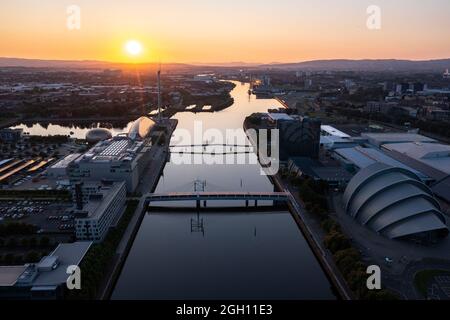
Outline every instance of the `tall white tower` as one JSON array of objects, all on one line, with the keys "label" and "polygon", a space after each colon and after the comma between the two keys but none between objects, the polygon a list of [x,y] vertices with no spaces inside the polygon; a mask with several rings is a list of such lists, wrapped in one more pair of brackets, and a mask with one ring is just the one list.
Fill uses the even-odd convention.
[{"label": "tall white tower", "polygon": [[157,77],[158,93],[158,121],[161,121],[161,109],[162,105],[161,88],[161,65],[159,65],[159,68],[157,73]]}]

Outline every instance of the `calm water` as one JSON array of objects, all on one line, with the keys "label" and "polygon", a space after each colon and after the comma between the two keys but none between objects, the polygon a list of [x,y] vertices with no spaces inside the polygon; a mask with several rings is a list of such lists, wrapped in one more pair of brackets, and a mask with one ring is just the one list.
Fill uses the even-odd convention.
[{"label": "calm water", "polygon": [[[143,221],[112,295],[113,299],[319,299],[330,299],[334,298],[328,281],[289,212],[250,213],[240,212],[201,213],[199,218],[203,220],[203,233],[191,228],[198,217],[195,213],[149,212]],[[164,170],[164,175],[159,182],[156,192],[194,191],[194,180],[206,181],[206,191],[273,191],[274,187],[266,176],[260,175],[260,167],[252,155],[243,155],[249,164],[230,164],[211,164],[180,165],[174,154]],[[193,132],[200,120],[203,130],[216,129],[223,133],[228,129],[236,129],[237,135],[245,139],[242,125],[245,117],[254,112],[265,112],[269,108],[281,106],[274,100],[258,100],[248,95],[248,85],[238,83],[232,93],[236,103],[231,107],[218,113],[180,113],[175,116],[179,121],[177,132],[171,144],[181,144],[178,136]],[[216,142],[206,134],[203,141]],[[196,161],[202,160],[202,155],[196,155]],[[215,203],[216,207],[230,204]]]},{"label": "calm water", "polygon": [[85,139],[87,132],[93,128],[104,128],[109,130],[113,136],[115,136],[121,133],[127,133],[133,122],[126,123],[121,125],[113,124],[106,125],[102,123],[94,122],[95,123],[73,124],[66,125],[60,124],[46,123],[20,124],[10,127],[13,128],[19,128],[24,130],[24,133],[28,133],[31,135],[43,136],[56,135],[63,135],[67,136],[69,135],[74,138],[81,139]]}]

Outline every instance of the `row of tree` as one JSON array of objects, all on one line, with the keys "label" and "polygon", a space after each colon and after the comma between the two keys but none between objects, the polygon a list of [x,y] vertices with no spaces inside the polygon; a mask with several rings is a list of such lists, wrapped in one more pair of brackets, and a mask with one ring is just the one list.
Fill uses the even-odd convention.
[{"label": "row of tree", "polygon": [[328,187],[326,182],[322,181],[317,181],[307,178],[295,178],[290,181],[299,187],[299,196],[305,204],[305,209],[316,216],[320,220],[322,229],[325,231],[326,235],[324,239],[324,244],[329,251],[333,254],[334,261],[341,272],[350,288],[359,299],[368,300],[373,300],[396,299],[397,297],[388,291],[384,290],[371,291],[367,289],[366,281],[369,275],[366,273],[367,267],[363,262],[359,253],[352,245],[351,240],[343,233],[339,224],[329,216],[329,208],[327,200],[327,193]]},{"label": "row of tree", "polygon": [[0,238],[0,247],[15,248],[19,247],[26,248],[31,248],[40,246],[41,247],[47,247],[53,244],[52,243],[51,241],[48,237],[44,236],[39,239],[35,237],[27,238],[16,239],[15,237],[12,237],[6,240],[7,239]]},{"label": "row of tree", "polygon": [[35,225],[24,223],[11,222],[11,223],[0,224],[0,237],[5,237],[19,235],[31,235],[35,234],[38,229]]},{"label": "row of tree", "polygon": [[[68,299],[96,299],[99,287],[114,257],[118,245],[121,240],[126,229],[136,209],[139,202],[135,200],[131,200],[127,202],[127,206],[123,215],[118,225],[115,229],[110,230],[104,241],[91,247],[81,263],[80,268],[82,272],[82,277],[83,281],[81,290],[73,290],[68,292]],[[86,273],[82,271],[86,269]]]},{"label": "row of tree", "polygon": [[0,265],[21,265],[25,263],[34,263],[39,262],[42,257],[48,254],[46,253],[48,252],[42,252],[42,253],[35,251],[31,251],[25,254],[17,254],[9,253],[2,255],[0,253]]}]

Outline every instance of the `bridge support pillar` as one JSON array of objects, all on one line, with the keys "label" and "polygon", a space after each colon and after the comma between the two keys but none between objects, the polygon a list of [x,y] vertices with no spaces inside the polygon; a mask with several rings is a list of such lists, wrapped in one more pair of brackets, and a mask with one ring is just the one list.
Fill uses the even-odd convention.
[{"label": "bridge support pillar", "polygon": [[201,206],[201,204],[200,200],[196,200],[196,206],[198,210]]},{"label": "bridge support pillar", "polygon": [[258,200],[255,200],[255,207],[259,206],[258,205]]},{"label": "bridge support pillar", "polygon": [[247,208],[249,205],[249,200],[245,200],[245,204]]}]

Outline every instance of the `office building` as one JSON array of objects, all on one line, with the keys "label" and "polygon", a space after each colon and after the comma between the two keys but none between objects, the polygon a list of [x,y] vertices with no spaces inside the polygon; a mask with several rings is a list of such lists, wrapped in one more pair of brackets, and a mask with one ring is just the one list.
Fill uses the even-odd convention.
[{"label": "office building", "polygon": [[0,141],[5,142],[15,142],[21,139],[23,132],[23,130],[21,129],[17,129],[3,128],[5,129],[0,129]]},{"label": "office building", "polygon": [[76,184],[74,194],[76,206],[75,207],[75,221],[76,239],[83,241],[88,241],[101,242],[107,234],[110,228],[116,226],[125,209],[126,195],[125,182],[109,182],[100,184],[93,182],[91,183],[80,183]]},{"label": "office building", "polygon": [[280,159],[283,161],[287,161],[289,157],[308,157],[318,159],[320,147],[321,120],[306,117],[302,117],[298,120],[281,120],[277,121],[277,128],[279,129],[280,143]]}]

